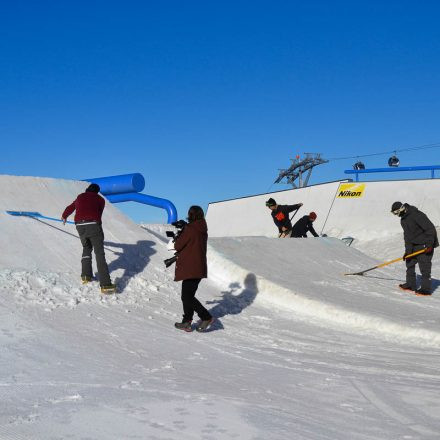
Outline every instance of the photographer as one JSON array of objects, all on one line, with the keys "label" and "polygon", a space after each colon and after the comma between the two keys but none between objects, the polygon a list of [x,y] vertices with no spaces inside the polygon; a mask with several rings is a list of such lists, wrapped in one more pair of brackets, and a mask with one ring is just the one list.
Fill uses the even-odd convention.
[{"label": "photographer", "polygon": [[198,286],[202,278],[207,278],[207,260],[206,256],[207,250],[207,226],[202,208],[198,206],[191,206],[188,212],[188,223],[176,238],[174,247],[177,252],[177,257],[175,271],[175,281],[182,281],[182,290],[181,297],[183,305],[183,318],[181,323],[175,323],[175,327],[188,332],[192,331],[191,324],[193,317],[195,311],[201,320],[196,329],[198,331],[204,331],[213,323],[213,318],[206,309],[195,297]]}]

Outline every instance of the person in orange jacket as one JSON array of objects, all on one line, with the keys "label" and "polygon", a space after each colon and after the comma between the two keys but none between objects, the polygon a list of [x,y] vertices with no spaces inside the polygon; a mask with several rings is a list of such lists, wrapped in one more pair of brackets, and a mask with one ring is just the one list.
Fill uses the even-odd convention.
[{"label": "person in orange jacket", "polygon": [[292,228],[292,224],[289,215],[292,211],[298,210],[303,205],[302,203],[291,205],[278,205],[273,198],[269,198],[266,202],[266,206],[272,211],[271,215],[275,224],[278,228],[279,232],[279,237],[284,238],[290,236]]}]

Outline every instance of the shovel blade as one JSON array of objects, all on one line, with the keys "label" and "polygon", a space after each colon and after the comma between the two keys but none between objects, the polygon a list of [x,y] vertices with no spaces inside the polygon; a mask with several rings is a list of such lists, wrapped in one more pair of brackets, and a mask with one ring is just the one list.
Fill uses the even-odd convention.
[{"label": "shovel blade", "polygon": [[6,211],[9,215],[16,216],[22,216],[35,217],[39,217],[43,216],[38,212],[22,211],[21,211]]}]

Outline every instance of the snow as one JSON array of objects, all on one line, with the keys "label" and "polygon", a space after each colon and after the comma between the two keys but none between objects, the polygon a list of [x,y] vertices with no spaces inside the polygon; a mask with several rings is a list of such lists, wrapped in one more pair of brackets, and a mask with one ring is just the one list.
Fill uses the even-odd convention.
[{"label": "snow", "polygon": [[177,332],[172,324],[181,318],[180,283],[173,282],[173,268],[166,269],[162,261],[172,255],[167,249],[166,225],[136,225],[108,202],[103,220],[106,239],[106,253],[111,273],[122,290],[118,295],[100,295],[97,281],[84,286],[79,281],[81,247],[73,225],[6,215],[5,210],[37,211],[58,219],[63,210],[84,188],[85,183],[33,177],[0,176],[0,345],[0,439],[207,439],[390,440],[439,439],[440,429],[439,371],[440,363],[440,274],[438,253],[433,260],[433,284],[437,288],[432,297],[415,297],[395,287],[404,280],[404,266],[400,262],[361,276],[343,276],[401,256],[403,249],[402,234],[394,231],[379,239],[355,240],[350,248],[336,238],[276,239],[265,237],[217,237],[209,239],[209,278],[201,283],[198,296],[218,319],[212,330],[204,334]]}]

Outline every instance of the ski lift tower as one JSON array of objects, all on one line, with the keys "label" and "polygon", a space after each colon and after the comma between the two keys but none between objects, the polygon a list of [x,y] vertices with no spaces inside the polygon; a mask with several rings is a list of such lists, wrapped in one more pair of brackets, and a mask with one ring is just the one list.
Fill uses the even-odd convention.
[{"label": "ski lift tower", "polygon": [[[292,161],[292,165],[288,169],[284,169],[280,170],[279,176],[274,183],[280,183],[285,177],[287,181],[286,183],[292,185],[293,188],[299,188],[306,187],[310,178],[312,170],[315,166],[328,162],[328,160],[321,158],[321,154],[317,153],[304,153],[305,157],[301,160],[298,154],[295,159],[289,159]],[[304,181],[303,179],[303,173],[307,173]],[[294,182],[298,179],[298,183]]]}]

